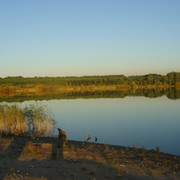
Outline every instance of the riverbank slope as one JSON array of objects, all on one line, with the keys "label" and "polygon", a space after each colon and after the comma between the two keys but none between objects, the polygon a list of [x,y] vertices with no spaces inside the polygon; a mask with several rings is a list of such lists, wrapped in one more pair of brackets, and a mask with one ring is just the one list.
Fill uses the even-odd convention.
[{"label": "riverbank slope", "polygon": [[142,149],[117,146],[113,146],[95,143],[91,143],[74,141],[69,141],[62,143],[58,138],[43,138],[21,137],[0,137],[0,180],[40,180],[77,179],[126,179],[175,179],[175,180],[180,178],[180,156],[176,156],[159,152],[159,149],[149,151],[149,150]]}]

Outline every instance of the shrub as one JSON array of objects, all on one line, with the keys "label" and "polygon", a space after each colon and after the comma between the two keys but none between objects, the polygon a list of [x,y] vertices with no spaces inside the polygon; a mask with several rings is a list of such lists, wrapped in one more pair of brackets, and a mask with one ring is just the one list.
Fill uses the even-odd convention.
[{"label": "shrub", "polygon": [[55,120],[50,117],[47,110],[43,107],[35,105],[26,106],[25,108],[20,108],[19,106],[15,105],[8,105],[2,104],[4,105],[0,105],[0,134],[3,135],[20,135],[41,136],[47,136],[52,135],[54,127],[55,121]]}]

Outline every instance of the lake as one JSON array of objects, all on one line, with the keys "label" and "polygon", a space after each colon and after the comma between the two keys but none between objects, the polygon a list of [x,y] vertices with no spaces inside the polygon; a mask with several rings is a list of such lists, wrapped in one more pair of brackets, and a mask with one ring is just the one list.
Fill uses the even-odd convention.
[{"label": "lake", "polygon": [[[154,149],[158,146],[162,152],[172,153],[170,154],[180,155],[180,100],[175,100],[169,99],[165,96],[156,98],[138,97],[128,97],[122,98],[113,98],[79,99],[48,100],[36,101],[26,101],[19,103],[21,107],[30,104],[37,104],[48,107],[56,121],[56,126],[65,130],[69,140],[78,140],[82,141],[86,140],[88,133],[91,137],[90,142],[94,142],[94,137],[97,137],[99,143],[106,143],[116,145],[135,147],[143,147],[147,149]],[[57,136],[58,131],[55,128],[54,136]]]}]

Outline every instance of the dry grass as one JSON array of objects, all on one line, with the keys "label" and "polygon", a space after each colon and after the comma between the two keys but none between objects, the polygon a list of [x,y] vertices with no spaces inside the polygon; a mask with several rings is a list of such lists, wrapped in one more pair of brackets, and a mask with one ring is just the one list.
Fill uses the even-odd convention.
[{"label": "dry grass", "polygon": [[0,134],[3,135],[14,135],[18,136],[22,135],[39,136],[48,136],[52,134],[55,122],[48,114],[45,108],[38,106],[33,105],[22,108],[16,105],[0,105]]}]

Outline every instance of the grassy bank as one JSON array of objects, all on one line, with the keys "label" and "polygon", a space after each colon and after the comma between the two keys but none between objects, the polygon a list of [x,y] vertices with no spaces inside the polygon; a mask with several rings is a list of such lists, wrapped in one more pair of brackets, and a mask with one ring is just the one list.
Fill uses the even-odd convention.
[{"label": "grassy bank", "polygon": [[68,92],[79,92],[98,91],[106,91],[125,90],[123,91],[130,90],[145,89],[172,88],[177,88],[177,90],[180,86],[172,85],[136,85],[132,86],[127,84],[113,85],[80,85],[76,86],[62,85],[64,86],[58,85],[47,85],[40,84],[31,86],[25,85],[26,86],[5,85],[0,85],[0,92],[1,96],[5,96],[7,95],[12,96],[16,94],[26,93],[41,94],[57,93]]},{"label": "grassy bank", "polygon": [[171,72],[166,75],[152,74],[143,75],[139,76],[132,76],[116,75],[94,76],[71,77],[41,77],[27,78],[19,76],[20,77],[12,77],[0,78],[0,93],[12,93],[45,92],[43,91],[52,92],[56,92],[79,91],[89,91],[93,90],[95,91],[116,90],[131,89],[156,88],[179,87],[180,79],[180,73],[176,72]]}]

